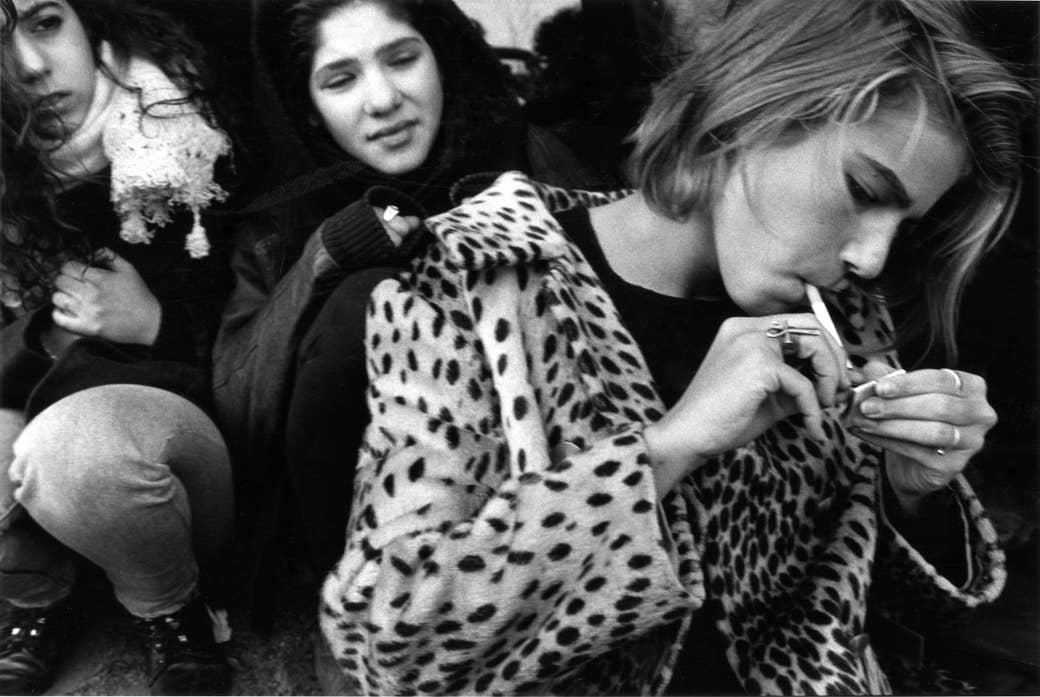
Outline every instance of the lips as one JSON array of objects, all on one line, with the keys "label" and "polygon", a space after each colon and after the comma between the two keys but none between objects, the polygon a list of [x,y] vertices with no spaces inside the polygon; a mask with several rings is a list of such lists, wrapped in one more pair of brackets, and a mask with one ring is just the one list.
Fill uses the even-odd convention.
[{"label": "lips", "polygon": [[67,106],[67,100],[70,95],[66,92],[55,92],[42,97],[35,102],[34,107],[37,112],[47,112],[55,114],[61,114]]},{"label": "lips", "polygon": [[825,289],[835,293],[840,293],[849,287],[850,283],[847,277],[840,276],[833,280],[829,280],[819,277],[814,279],[801,277],[798,278],[802,284],[809,283],[821,289]]},{"label": "lips", "polygon": [[418,120],[408,120],[379,129],[371,133],[367,136],[367,140],[372,141],[387,140],[404,133],[414,126],[418,124]]}]

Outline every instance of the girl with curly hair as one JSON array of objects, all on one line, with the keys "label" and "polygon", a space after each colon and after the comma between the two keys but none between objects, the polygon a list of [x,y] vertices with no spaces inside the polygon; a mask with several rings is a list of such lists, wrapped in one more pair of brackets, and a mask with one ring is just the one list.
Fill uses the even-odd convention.
[{"label": "girl with curly hair", "polygon": [[214,162],[229,151],[230,142],[215,120],[199,49],[166,15],[134,4],[104,0],[3,0],[3,237],[3,389],[0,413],[0,591],[4,618],[0,646],[0,690],[7,694],[39,694],[52,682],[73,621],[70,599],[83,558],[102,569],[140,632],[149,653],[150,685],[153,694],[224,693],[229,689],[230,670],[218,647],[200,590],[200,566],[217,557],[230,538],[232,503],[228,457],[223,441],[209,415],[208,357],[230,275],[219,243],[212,250],[201,220],[201,211],[226,194],[214,178]]}]

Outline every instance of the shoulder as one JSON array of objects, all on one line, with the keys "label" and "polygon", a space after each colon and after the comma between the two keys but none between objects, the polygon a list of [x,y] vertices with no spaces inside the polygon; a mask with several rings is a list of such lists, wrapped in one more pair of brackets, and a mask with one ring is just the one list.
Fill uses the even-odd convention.
[{"label": "shoulder", "polygon": [[562,188],[534,181],[520,172],[507,172],[497,176],[485,174],[474,175],[459,181],[453,188],[453,200],[464,200],[459,206],[425,221],[441,251],[450,262],[462,269],[471,270],[501,266],[512,266],[561,257],[567,253],[569,244],[553,214],[582,206],[591,208],[624,197],[629,192],[597,192]]}]

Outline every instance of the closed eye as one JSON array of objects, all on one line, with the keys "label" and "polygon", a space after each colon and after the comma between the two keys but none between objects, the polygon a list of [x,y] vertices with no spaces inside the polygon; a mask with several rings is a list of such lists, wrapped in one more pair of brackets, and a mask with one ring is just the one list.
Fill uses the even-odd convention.
[{"label": "closed eye", "polygon": [[320,85],[321,89],[338,89],[346,87],[353,83],[357,79],[353,73],[336,73],[325,78]]},{"label": "closed eye", "polygon": [[877,196],[851,174],[845,173],[845,182],[851,197],[856,205],[860,207],[878,204],[880,200]]},{"label": "closed eye", "polygon": [[63,20],[61,16],[56,14],[52,15],[39,16],[31,25],[31,31],[34,33],[41,33],[53,31],[58,29],[62,26]]},{"label": "closed eye", "polygon": [[419,54],[415,52],[409,52],[392,56],[387,62],[391,67],[405,67],[414,63],[419,58]]}]

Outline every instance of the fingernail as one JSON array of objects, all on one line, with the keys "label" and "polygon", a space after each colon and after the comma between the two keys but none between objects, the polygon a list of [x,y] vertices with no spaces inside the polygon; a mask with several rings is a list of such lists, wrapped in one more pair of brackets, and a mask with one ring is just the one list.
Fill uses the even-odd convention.
[{"label": "fingernail", "polygon": [[895,386],[892,382],[881,379],[876,385],[876,392],[879,396],[886,397],[894,396],[896,392]]},{"label": "fingernail", "polygon": [[[868,399],[861,403],[860,408],[861,413],[866,416],[875,416],[881,414],[882,406],[880,400],[872,399]],[[877,389],[880,393],[880,384]]]}]

